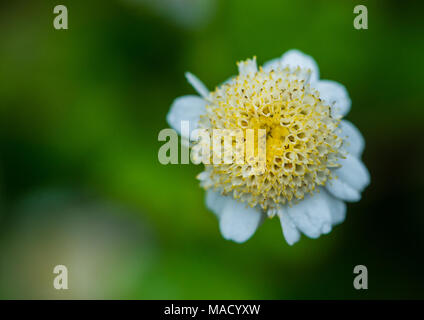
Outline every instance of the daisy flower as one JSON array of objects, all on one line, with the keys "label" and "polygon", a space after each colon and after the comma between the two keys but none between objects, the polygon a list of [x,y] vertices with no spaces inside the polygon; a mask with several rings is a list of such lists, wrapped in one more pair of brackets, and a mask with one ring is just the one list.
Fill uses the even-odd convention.
[{"label": "daisy flower", "polygon": [[[266,217],[279,216],[283,234],[288,244],[292,245],[300,239],[301,233],[311,238],[316,238],[331,231],[333,226],[344,221],[346,213],[346,202],[360,201],[362,190],[370,183],[370,176],[361,159],[365,141],[356,127],[349,121],[342,119],[350,110],[351,101],[345,87],[335,81],[319,79],[319,69],[313,58],[297,50],[290,50],[280,57],[266,63],[258,69],[255,58],[238,63],[238,75],[227,80],[212,92],[196,77],[190,73],[186,74],[187,79],[200,96],[189,95],[177,98],[173,103],[167,116],[168,123],[181,134],[181,121],[189,121],[190,129],[229,129],[233,130],[266,129],[266,154],[264,171],[252,170],[252,163],[205,164],[205,169],[198,177],[200,184],[206,191],[206,206],[219,218],[219,228],[224,238],[240,243],[249,239]],[[191,141],[192,147],[197,141]]]}]

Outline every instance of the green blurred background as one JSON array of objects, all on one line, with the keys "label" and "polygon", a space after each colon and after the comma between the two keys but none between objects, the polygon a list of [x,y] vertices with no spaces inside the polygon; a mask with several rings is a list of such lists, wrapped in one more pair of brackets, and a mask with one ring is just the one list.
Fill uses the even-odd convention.
[{"label": "green blurred background", "polygon": [[[423,77],[424,73],[423,8],[419,1],[381,1],[187,0],[43,1],[1,1],[0,9],[0,298],[220,299],[341,299],[424,298],[424,212],[422,202],[424,174],[423,130],[424,110]],[[336,80],[346,85],[354,103],[348,117],[365,135],[367,145],[363,158],[371,173],[372,180],[359,203],[349,204],[346,222],[316,241],[305,237],[293,247],[287,245],[282,235],[278,219],[267,220],[248,243],[241,245],[226,241],[220,235],[216,218],[204,206],[204,194],[194,177],[202,168],[194,165],[160,165],[157,159],[159,130],[167,127],[165,117],[174,98],[195,92],[184,80],[184,72],[188,70],[199,76],[210,89],[237,72],[235,62],[256,55],[260,64],[296,47],[314,57],[319,64],[322,78]],[[53,290],[53,266],[65,264],[69,271],[69,291]],[[356,291],[353,287],[353,267],[359,264],[367,265],[369,274],[369,290]],[[59,4],[67,5],[69,15],[69,30],[55,30],[53,8]],[[359,4],[367,4],[369,17],[368,30],[355,30],[353,8]]]}]

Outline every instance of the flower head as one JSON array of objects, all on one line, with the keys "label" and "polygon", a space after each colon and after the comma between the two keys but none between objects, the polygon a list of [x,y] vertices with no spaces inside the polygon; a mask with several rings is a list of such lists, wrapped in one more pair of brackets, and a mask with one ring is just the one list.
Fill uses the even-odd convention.
[{"label": "flower head", "polygon": [[[282,56],[267,63],[258,69],[255,58],[238,63],[239,74],[228,80],[211,92],[193,75],[187,72],[187,79],[202,97],[187,96],[176,99],[168,115],[168,123],[178,130],[180,121],[189,120],[193,129],[199,128],[204,130],[225,129],[241,132],[242,139],[246,142],[249,130],[253,130],[258,139],[263,139],[265,147],[265,156],[263,160],[263,170],[257,170],[260,160],[257,156],[243,163],[236,161],[236,153],[230,163],[207,163],[203,172],[198,176],[201,186],[206,189],[206,206],[216,214],[220,221],[220,228],[224,237],[240,243],[249,239],[266,216],[279,215],[284,235],[289,245],[298,242],[301,232],[313,239],[331,231],[332,226],[344,220],[346,209],[344,201],[358,201],[362,190],[369,184],[369,174],[360,159],[364,146],[364,140],[355,126],[342,118],[350,110],[351,102],[345,87],[333,81],[320,80],[316,62],[311,57],[292,49]],[[255,146],[255,154],[259,153],[259,146]],[[192,145],[201,144],[193,140]]]}]

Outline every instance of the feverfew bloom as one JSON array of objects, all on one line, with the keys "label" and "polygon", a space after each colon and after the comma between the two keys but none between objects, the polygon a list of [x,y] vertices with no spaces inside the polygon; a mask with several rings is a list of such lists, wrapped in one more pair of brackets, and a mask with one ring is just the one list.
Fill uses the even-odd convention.
[{"label": "feverfew bloom", "polygon": [[330,232],[333,226],[345,220],[346,202],[360,201],[362,190],[370,183],[370,176],[361,159],[365,141],[356,127],[348,121],[341,119],[350,111],[351,101],[344,86],[334,81],[320,80],[318,67],[313,58],[296,50],[290,50],[281,57],[268,62],[258,69],[255,58],[238,63],[239,75],[228,80],[211,92],[193,75],[187,72],[186,77],[200,96],[183,96],[175,100],[167,116],[168,123],[179,132],[182,120],[189,121],[191,129],[228,129],[233,130],[266,129],[266,150],[265,171],[252,170],[252,163],[205,164],[205,170],[198,176],[201,186],[206,189],[206,206],[218,216],[220,229],[224,238],[240,243],[249,239],[266,217],[279,216],[285,240],[291,245],[298,241],[301,233],[313,239]]}]

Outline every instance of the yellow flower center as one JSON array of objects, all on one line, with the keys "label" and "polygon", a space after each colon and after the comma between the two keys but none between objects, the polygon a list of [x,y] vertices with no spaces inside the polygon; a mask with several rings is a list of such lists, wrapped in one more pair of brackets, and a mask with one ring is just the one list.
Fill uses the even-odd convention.
[{"label": "yellow flower center", "polygon": [[[330,107],[320,99],[319,92],[311,88],[308,82],[310,71],[305,69],[279,69],[266,72],[261,68],[258,72],[238,76],[215,90],[209,97],[210,103],[207,107],[207,115],[201,118],[200,127],[208,130],[217,129],[243,130],[245,138],[247,129],[254,129],[256,146],[259,129],[266,129],[266,162],[265,171],[260,173],[251,169],[251,163],[211,164],[206,164],[201,185],[205,188],[214,188],[225,194],[231,194],[234,198],[247,203],[251,206],[261,205],[264,210],[278,208],[280,204],[303,198],[307,192],[312,194],[318,185],[324,185],[331,176],[330,168],[338,166],[337,161],[341,156],[339,149],[343,141],[338,135],[338,120],[331,117]],[[259,149],[255,146],[256,154]]]}]

